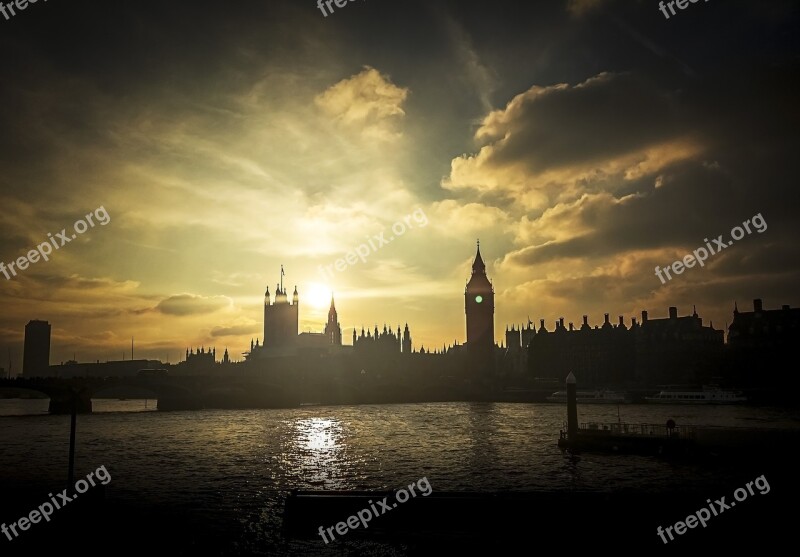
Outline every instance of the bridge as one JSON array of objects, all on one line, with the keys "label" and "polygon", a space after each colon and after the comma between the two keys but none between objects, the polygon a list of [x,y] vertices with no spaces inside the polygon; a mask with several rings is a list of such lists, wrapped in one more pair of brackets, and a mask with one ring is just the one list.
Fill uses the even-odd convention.
[{"label": "bridge", "polygon": [[282,408],[299,406],[299,397],[288,393],[286,389],[263,379],[252,377],[167,376],[102,377],[50,378],[28,378],[0,379],[0,389],[20,389],[42,393],[50,399],[48,412],[52,414],[70,414],[74,408],[77,413],[92,413],[92,398],[102,398],[103,393],[126,388],[132,388],[157,400],[157,409],[161,411],[178,410],[196,410],[208,408]]}]

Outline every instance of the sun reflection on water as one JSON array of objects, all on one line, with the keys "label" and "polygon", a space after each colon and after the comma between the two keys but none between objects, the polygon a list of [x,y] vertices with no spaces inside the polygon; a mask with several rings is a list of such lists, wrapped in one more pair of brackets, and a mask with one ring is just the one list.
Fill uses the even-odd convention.
[{"label": "sun reflection on water", "polygon": [[302,479],[316,489],[346,489],[346,475],[342,465],[347,461],[344,455],[346,448],[344,427],[337,419],[315,418],[298,419],[294,423],[294,431],[295,451],[299,460],[296,464]]}]

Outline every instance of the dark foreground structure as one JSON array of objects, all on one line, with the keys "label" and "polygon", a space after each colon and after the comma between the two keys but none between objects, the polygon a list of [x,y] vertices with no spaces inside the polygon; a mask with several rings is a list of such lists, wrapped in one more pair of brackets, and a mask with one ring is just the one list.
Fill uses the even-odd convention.
[{"label": "dark foreground structure", "polygon": [[[358,527],[326,544],[317,533],[320,526],[334,526],[384,497],[393,498],[392,492],[294,492],[286,495],[284,523],[264,525],[279,530],[279,542],[272,540],[261,547],[241,543],[246,534],[241,523],[215,520],[212,509],[191,513],[179,513],[168,507],[140,506],[98,496],[76,501],[55,514],[50,522],[37,523],[17,539],[0,539],[3,555],[35,555],[75,553],[88,557],[113,554],[204,555],[234,556],[243,555],[513,555],[525,547],[547,551],[562,547],[568,551],[609,550],[623,555],[702,550],[766,550],[792,541],[795,524],[794,501],[798,486],[793,472],[753,462],[739,468],[728,490],[717,485],[677,492],[616,491],[606,492],[576,490],[525,492],[433,492],[427,497],[417,497],[370,521],[366,529]],[[733,492],[762,475],[769,481],[770,491],[763,495],[758,492],[737,503]],[[42,502],[20,493],[4,500],[4,509],[32,509]],[[703,525],[696,523],[692,529],[675,526],[711,506],[717,511]],[[671,528],[672,539],[665,533],[666,544],[657,531]]]},{"label": "dark foreground structure", "polygon": [[[428,497],[415,497],[385,516],[379,516],[367,524],[368,528],[357,527],[326,546],[319,534],[318,526],[334,526],[386,496],[389,503],[395,499],[392,492],[293,492],[287,500],[285,526],[288,537],[317,541],[320,549],[337,548],[341,551],[347,544],[367,539],[405,548],[407,555],[446,554],[516,554],[515,548],[530,547],[589,550],[608,549],[625,554],[664,550],[673,551],[701,549],[763,549],[791,539],[793,524],[792,502],[797,486],[794,472],[760,464],[756,460],[738,468],[735,479],[727,491],[718,487],[666,493],[639,491],[598,492],[590,491],[488,492],[431,493]],[[757,490],[743,499],[737,490],[761,475],[770,483],[766,494]],[[688,520],[692,527],[679,526],[676,534],[676,523]],[[705,520],[705,527],[695,520],[699,513]]]}]

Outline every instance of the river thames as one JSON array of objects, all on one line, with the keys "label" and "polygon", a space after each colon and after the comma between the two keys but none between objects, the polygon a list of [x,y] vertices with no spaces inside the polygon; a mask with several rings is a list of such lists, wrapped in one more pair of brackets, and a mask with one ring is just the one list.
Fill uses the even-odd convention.
[{"label": "river thames", "polygon": [[[203,528],[185,542],[187,548],[202,546],[210,536],[240,554],[317,554],[332,551],[319,540],[288,540],[281,528],[286,497],[291,489],[340,490],[392,490],[426,477],[435,491],[633,490],[658,494],[675,490],[708,490],[709,497],[734,486],[719,469],[672,463],[645,456],[586,454],[576,459],[562,453],[555,444],[566,416],[565,406],[553,404],[458,403],[308,407],[284,410],[156,412],[154,401],[95,400],[95,414],[78,416],[75,472],[76,478],[103,465],[112,477],[105,498],[126,508],[155,509],[167,516],[181,516]],[[66,478],[70,418],[46,415],[47,400],[1,400],[0,436],[3,491],[41,493],[41,500]],[[663,423],[672,417],[677,423],[735,427],[800,428],[797,411],[733,406],[584,405],[580,409],[580,421]],[[11,509],[4,503],[2,520],[10,521],[27,509]],[[353,545],[366,554],[365,542],[345,539],[342,546]],[[377,555],[403,550],[377,544]]]}]

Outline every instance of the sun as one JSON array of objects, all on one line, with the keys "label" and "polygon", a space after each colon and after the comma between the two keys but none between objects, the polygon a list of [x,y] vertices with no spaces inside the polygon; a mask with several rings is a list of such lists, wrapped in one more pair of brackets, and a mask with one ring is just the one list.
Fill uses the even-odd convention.
[{"label": "sun", "polygon": [[330,304],[331,294],[330,289],[325,285],[318,283],[310,283],[308,286],[308,291],[301,294],[301,301],[307,303],[313,308],[322,309],[326,308]]}]

